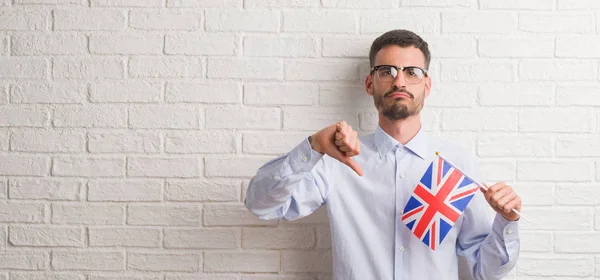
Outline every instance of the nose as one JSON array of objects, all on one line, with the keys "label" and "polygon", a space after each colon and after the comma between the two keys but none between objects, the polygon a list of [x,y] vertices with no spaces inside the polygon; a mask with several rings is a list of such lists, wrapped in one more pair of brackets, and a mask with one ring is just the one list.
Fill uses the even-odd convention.
[{"label": "nose", "polygon": [[406,87],[407,84],[403,74],[404,73],[403,71],[399,71],[398,75],[393,81],[393,86],[399,88]]}]

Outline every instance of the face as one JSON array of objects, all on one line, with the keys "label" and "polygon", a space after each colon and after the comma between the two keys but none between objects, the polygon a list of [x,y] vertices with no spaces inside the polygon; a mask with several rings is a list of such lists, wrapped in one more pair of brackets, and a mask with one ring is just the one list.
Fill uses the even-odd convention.
[{"label": "face", "polygon": [[[406,75],[410,75],[410,71],[407,72],[398,70],[398,76],[391,81],[383,81],[379,79],[375,71],[368,75],[365,84],[367,93],[373,97],[375,105],[380,114],[392,121],[403,120],[411,116],[419,114],[424,104],[424,100],[429,94],[431,86],[431,80],[428,76],[422,78],[420,82],[414,83],[407,82]],[[376,55],[374,65],[392,65],[401,68],[415,66],[425,70],[425,58],[422,52],[417,48],[411,46],[404,48],[394,45],[390,45],[381,49]]]}]

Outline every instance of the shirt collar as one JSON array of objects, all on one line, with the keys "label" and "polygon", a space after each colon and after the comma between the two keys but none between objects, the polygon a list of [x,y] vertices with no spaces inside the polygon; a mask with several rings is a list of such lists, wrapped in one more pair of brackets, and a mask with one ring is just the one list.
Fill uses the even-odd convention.
[{"label": "shirt collar", "polygon": [[[383,157],[388,153],[398,146],[403,146],[398,141],[388,134],[378,125],[374,135],[374,141],[379,153],[379,157]],[[423,159],[426,159],[427,151],[427,133],[421,127],[417,133],[404,147],[408,149],[415,154]]]}]

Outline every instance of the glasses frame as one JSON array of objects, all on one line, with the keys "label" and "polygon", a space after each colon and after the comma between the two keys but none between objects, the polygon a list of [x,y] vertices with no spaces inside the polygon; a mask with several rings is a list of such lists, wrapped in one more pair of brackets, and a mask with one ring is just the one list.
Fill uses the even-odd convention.
[{"label": "glasses frame", "polygon": [[[403,72],[408,69],[418,69],[422,71],[424,75],[424,77],[428,77],[428,73],[425,69],[415,66],[398,67],[393,65],[378,65],[371,68],[371,74],[375,71],[382,67],[390,67],[396,69],[397,72]],[[410,84],[418,84],[424,79],[422,78],[416,83],[412,83],[405,79],[405,81]],[[378,74],[376,74],[378,80],[381,82],[381,79],[380,79]],[[397,77],[393,79],[395,80]]]}]

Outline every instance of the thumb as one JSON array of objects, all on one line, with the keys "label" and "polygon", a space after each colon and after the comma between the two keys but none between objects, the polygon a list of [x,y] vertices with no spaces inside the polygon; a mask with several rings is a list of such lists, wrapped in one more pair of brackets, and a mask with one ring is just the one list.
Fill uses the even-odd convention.
[{"label": "thumb", "polygon": [[359,164],[355,161],[348,157],[344,157],[342,161],[345,164],[355,171],[359,176],[363,176],[363,171]]}]

